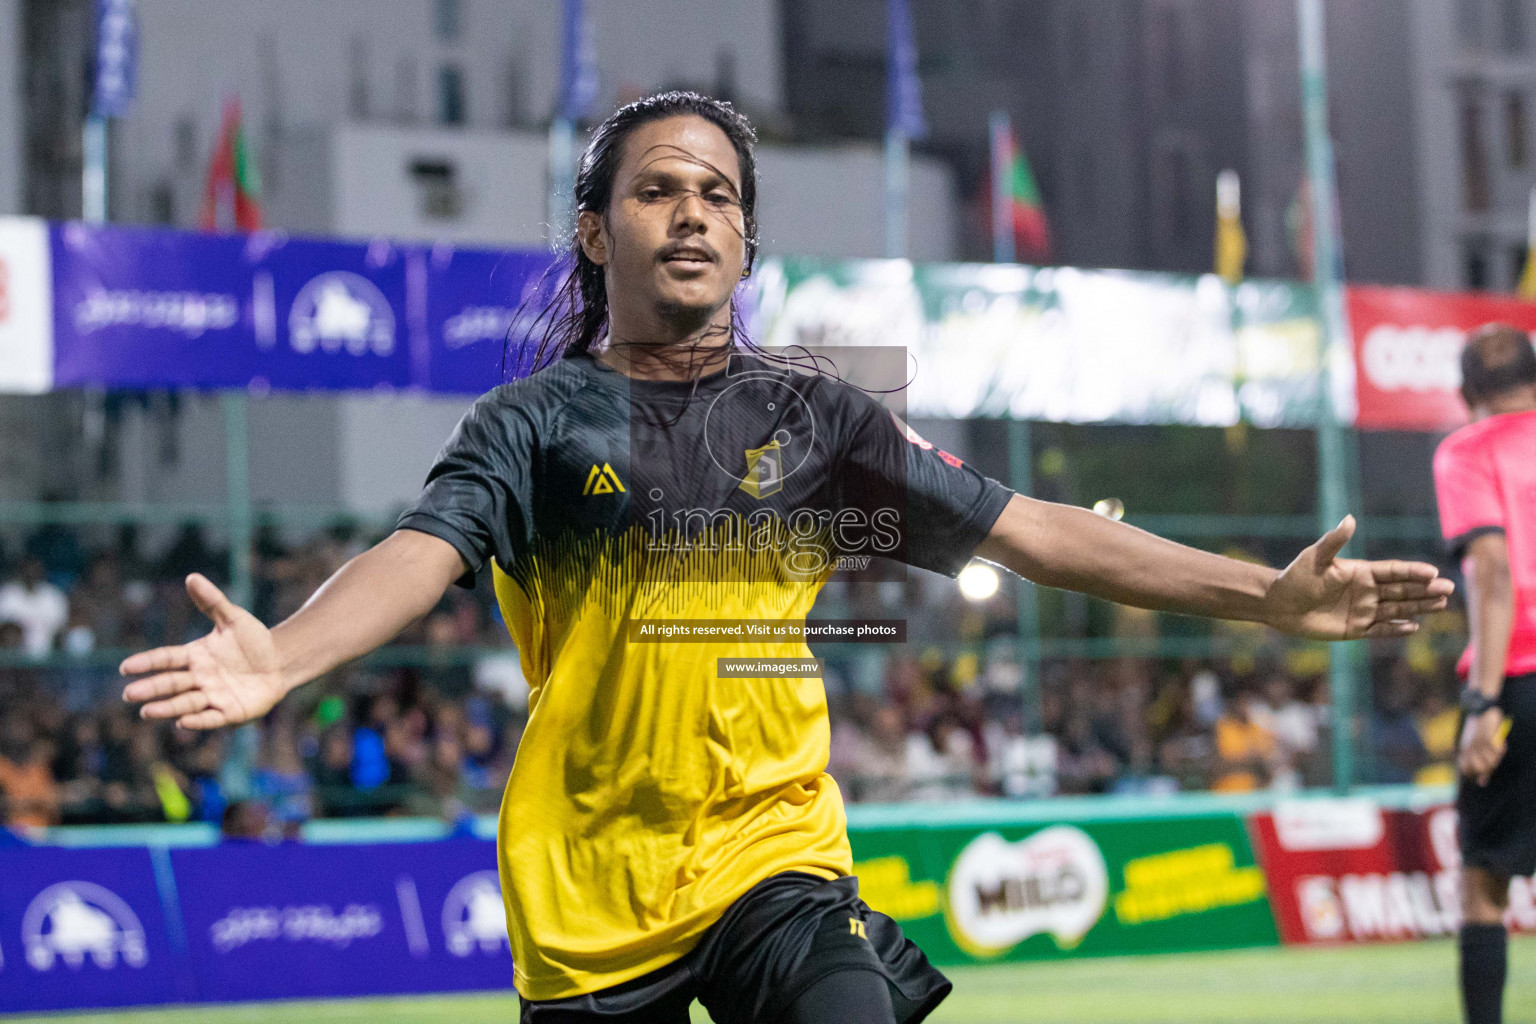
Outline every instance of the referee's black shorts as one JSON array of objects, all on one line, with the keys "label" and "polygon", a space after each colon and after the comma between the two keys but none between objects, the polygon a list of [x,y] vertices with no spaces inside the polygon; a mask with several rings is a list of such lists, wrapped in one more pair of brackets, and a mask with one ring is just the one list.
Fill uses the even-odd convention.
[{"label": "referee's black shorts", "polygon": [[[902,933],[895,921],[862,903],[855,877],[826,880],[800,872],[787,872],[767,878],[742,895],[686,956],[640,978],[587,995],[548,1001],[522,1001],[521,1024],[689,1024],[689,1005],[698,998],[717,1024],[775,1024],[788,1019],[796,1000],[815,987],[806,1000],[814,1000],[831,988],[834,974],[877,996],[867,1002],[883,1006],[886,993],[897,1024],[918,1024],[948,995],[952,985]],[[832,1024],[855,1024],[843,1009]]]},{"label": "referee's black shorts", "polygon": [[1463,777],[1459,779],[1457,801],[1459,835],[1463,864],[1507,876],[1524,876],[1536,873],[1536,673],[1506,678],[1498,704],[1511,725],[1504,755],[1485,787]]}]

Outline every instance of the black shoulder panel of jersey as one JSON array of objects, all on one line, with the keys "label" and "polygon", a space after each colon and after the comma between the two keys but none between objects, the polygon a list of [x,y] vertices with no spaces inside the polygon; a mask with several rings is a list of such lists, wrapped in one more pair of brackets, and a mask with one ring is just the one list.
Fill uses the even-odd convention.
[{"label": "black shoulder panel of jersey", "polygon": [[403,514],[397,526],[428,533],[453,545],[470,569],[459,584],[472,587],[474,576],[490,557],[507,567],[531,541],[534,528],[532,512],[533,488],[540,457],[540,441],[574,398],[588,386],[588,376],[570,360],[562,360],[529,377],[497,387],[474,402],[439,453],[417,502]]},{"label": "black shoulder panel of jersey", "polygon": [[875,555],[955,576],[990,529],[1012,492],[914,434],[866,391],[831,377],[800,372],[744,354],[725,370],[693,381],[636,381],[583,356],[567,358],[522,381],[497,388],[474,403],[437,459],[420,499],[399,523],[452,543],[473,571],[491,557],[510,573],[519,558],[562,538],[613,538],[640,530],[658,550],[675,551],[733,523],[779,522],[803,541],[811,532],[827,538],[839,553]]},{"label": "black shoulder panel of jersey", "polygon": [[867,509],[872,516],[890,507],[900,510],[902,548],[892,556],[910,565],[955,577],[990,531],[1014,492],[956,457],[926,441],[868,393],[847,383],[828,381],[824,387],[832,396],[840,423],[840,457],[832,475],[839,487],[838,507]]}]

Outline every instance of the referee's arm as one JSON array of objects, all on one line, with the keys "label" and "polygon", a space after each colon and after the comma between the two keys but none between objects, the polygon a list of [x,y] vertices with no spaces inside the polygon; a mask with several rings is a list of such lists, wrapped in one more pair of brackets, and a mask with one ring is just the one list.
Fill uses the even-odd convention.
[{"label": "referee's arm", "polygon": [[[1473,654],[1467,685],[1496,701],[1502,692],[1515,616],[1515,605],[1506,534],[1501,530],[1490,530],[1477,535],[1468,545],[1462,565],[1467,593],[1467,603]],[[1504,748],[1500,732],[1504,714],[1497,708],[1493,708],[1468,720],[1463,734],[1460,759],[1462,772],[1480,785],[1485,784],[1502,757]]]}]

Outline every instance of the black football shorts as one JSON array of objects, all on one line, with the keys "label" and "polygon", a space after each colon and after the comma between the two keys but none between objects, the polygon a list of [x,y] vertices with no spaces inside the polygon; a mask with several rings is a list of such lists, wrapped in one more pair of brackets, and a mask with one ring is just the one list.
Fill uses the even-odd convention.
[{"label": "black football shorts", "polygon": [[785,872],[763,880],[738,899],[686,956],[640,978],[594,993],[550,1001],[522,1001],[521,1024],[689,1024],[689,1005],[698,998],[717,1024],[778,1024],[789,1019],[796,1000],[815,987],[806,999],[816,999],[833,986],[834,975],[854,985],[876,985],[874,1003],[882,1007],[888,992],[890,1010],[876,1013],[900,1024],[918,1024],[948,995],[952,985],[903,934],[894,920],[869,908],[859,897],[855,877],[827,880],[799,872]]},{"label": "black football shorts", "polygon": [[1457,804],[1463,864],[1510,876],[1524,876],[1536,873],[1536,673],[1506,678],[1499,703],[1510,726],[1504,755],[1485,787],[1465,778],[1459,779]]}]

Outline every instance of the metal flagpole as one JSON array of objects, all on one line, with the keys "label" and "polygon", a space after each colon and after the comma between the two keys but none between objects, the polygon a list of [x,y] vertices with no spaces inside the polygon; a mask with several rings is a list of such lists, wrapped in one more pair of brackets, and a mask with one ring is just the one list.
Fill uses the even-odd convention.
[{"label": "metal flagpole", "polygon": [[887,0],[888,39],[887,58],[886,128],[884,146],[884,232],[885,254],[889,259],[908,257],[908,201],[911,139],[925,134],[916,52],[907,0]]},{"label": "metal flagpole", "polygon": [[[244,390],[231,389],[220,393],[225,445],[227,526],[229,534],[229,597],[237,606],[254,613],[254,581],[252,552],[254,537],[253,511],[249,475],[248,396]],[[249,773],[231,773],[231,766],[242,763],[248,766],[254,763],[259,742],[259,726],[254,722],[248,722],[234,729],[231,750],[233,754],[221,771],[220,780],[228,800],[245,799],[251,794]]]},{"label": "metal flagpole", "polygon": [[226,499],[229,535],[230,597],[240,607],[250,610],[254,596],[252,548],[254,535],[253,513],[249,475],[249,447],[247,409],[247,397],[244,391],[230,390],[220,394],[225,440],[226,482]]},{"label": "metal flagpole", "polygon": [[86,118],[83,130],[82,219],[85,223],[99,224],[107,222],[108,184],[107,175],[108,125],[107,118],[92,112]]},{"label": "metal flagpole", "polygon": [[[1042,727],[1040,653],[1038,598],[1036,584],[1019,576],[1016,580],[1016,632],[1018,639],[1018,655],[1024,675],[1020,695],[1026,735],[1036,735]],[[1023,419],[1011,419],[1008,423],[1009,480],[1016,493],[1027,495],[1032,492],[1032,442],[1030,421]]]},{"label": "metal flagpole", "polygon": [[994,261],[1001,263],[1014,263],[1017,257],[1011,210],[1012,137],[1010,117],[1005,111],[997,110],[990,115],[989,123],[992,191],[991,206]]},{"label": "metal flagpole", "polygon": [[1521,297],[1528,299],[1532,298],[1530,282],[1523,280],[1531,275],[1527,268],[1533,267],[1533,260],[1536,260],[1536,187],[1532,187],[1528,195],[1527,230],[1526,240],[1527,246],[1526,266],[1522,268]]},{"label": "metal flagpole", "polygon": [[1517,295],[1527,301],[1536,300],[1536,187],[1532,187],[1528,195],[1526,255],[1515,289]]},{"label": "metal flagpole", "polygon": [[574,230],[576,161],[575,130],[578,119],[589,115],[596,97],[598,83],[594,42],[584,0],[561,0],[561,82],[549,136],[549,191],[548,218],[551,248],[558,251],[569,243]]},{"label": "metal flagpole", "polygon": [[907,256],[907,203],[910,143],[905,131],[898,127],[887,128],[884,145],[884,225],[885,257],[900,258]]},{"label": "metal flagpole", "polygon": [[136,93],[136,66],[138,54],[137,0],[95,0],[95,37],[92,92],[89,109],[82,131],[83,164],[81,218],[88,223],[104,223],[108,215],[108,168],[109,118],[128,114]]},{"label": "metal flagpole", "polygon": [[[1314,266],[1313,287],[1321,310],[1324,333],[1322,359],[1322,399],[1317,430],[1319,529],[1331,530],[1348,512],[1350,493],[1350,462],[1344,424],[1354,416],[1354,369],[1350,350],[1351,334],[1345,304],[1333,150],[1328,125],[1324,16],[1321,0],[1298,0],[1300,65],[1307,165],[1312,186]],[[1334,790],[1348,793],[1353,781],[1355,756],[1353,730],[1357,643],[1332,646],[1329,673],[1333,720]]]},{"label": "metal flagpole", "polygon": [[[1006,111],[993,111],[989,119],[989,140],[991,160],[991,204],[994,262],[1008,264],[1016,261],[1016,250],[1011,207],[1012,136],[1010,119]],[[1015,581],[1017,654],[1023,677],[1020,696],[1023,725],[1027,735],[1036,735],[1041,728],[1038,594],[1035,584],[1019,576]],[[1028,419],[1010,418],[1008,425],[1009,480],[1015,492],[1028,495],[1032,490],[1032,430]]]},{"label": "metal flagpole", "polygon": [[568,118],[558,114],[552,121],[549,136],[549,177],[548,216],[549,242],[551,249],[558,251],[568,243],[574,226],[571,222],[574,182],[574,123]]}]

